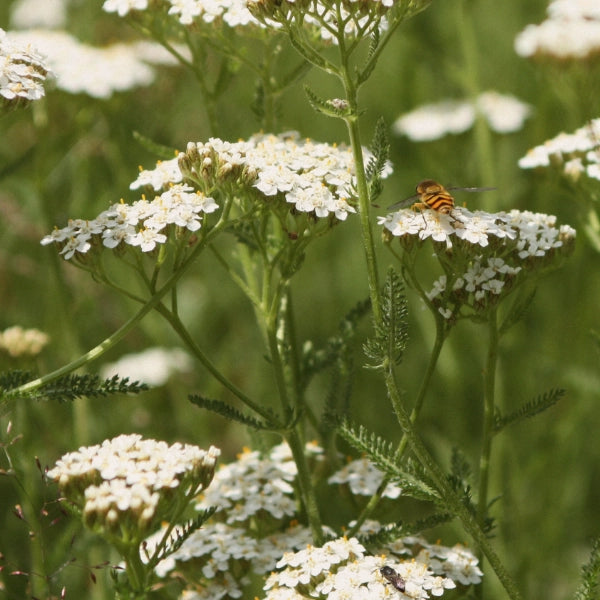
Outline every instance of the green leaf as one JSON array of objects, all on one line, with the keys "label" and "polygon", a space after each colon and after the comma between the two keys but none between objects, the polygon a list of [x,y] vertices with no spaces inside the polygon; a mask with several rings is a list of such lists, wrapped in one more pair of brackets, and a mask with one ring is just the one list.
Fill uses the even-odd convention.
[{"label": "green leaf", "polygon": [[197,395],[191,395],[187,397],[193,404],[199,407],[210,411],[224,417],[229,420],[237,422],[257,430],[271,430],[276,427],[271,423],[267,423],[245,414],[222,401],[210,399]]},{"label": "green leaf", "polygon": [[380,118],[377,123],[371,148],[372,156],[365,168],[365,172],[369,189],[369,199],[372,204],[381,193],[383,189],[381,174],[387,164],[389,157],[390,146],[387,134],[387,128],[384,119]]},{"label": "green leaf", "polygon": [[600,575],[600,537],[594,543],[589,560],[581,569],[581,583],[578,587],[574,595],[574,600],[597,600],[598,579]]},{"label": "green leaf", "polygon": [[59,401],[74,400],[80,397],[94,397],[118,394],[136,394],[149,389],[148,385],[135,381],[130,383],[128,378],[120,378],[117,374],[109,379],[102,380],[98,375],[88,374],[70,374],[62,377],[24,393],[17,392],[12,390],[34,379],[31,373],[18,372],[4,373],[0,378],[0,386],[3,390],[3,398],[29,398],[55,400]]},{"label": "green leaf", "polygon": [[359,536],[360,542],[372,552],[381,551],[381,547],[395,542],[402,537],[418,535],[425,531],[451,521],[453,517],[450,513],[444,512],[437,512],[425,518],[410,522],[403,522],[391,523],[383,526],[378,532],[365,536]]},{"label": "green leaf", "polygon": [[382,320],[381,325],[376,326],[375,336],[365,343],[364,350],[367,357],[373,361],[371,368],[380,369],[390,362],[397,364],[401,363],[408,339],[407,301],[404,292],[404,286],[399,276],[390,267],[382,295]]},{"label": "green leaf", "polygon": [[544,411],[557,403],[559,399],[565,395],[565,390],[557,388],[549,391],[539,396],[535,399],[523,405],[516,411],[505,416],[497,412],[495,416],[494,430],[494,434],[498,433],[508,426],[519,422],[527,418],[530,418]]},{"label": "green leaf", "polygon": [[174,148],[160,144],[149,138],[137,131],[133,131],[133,138],[145,149],[152,154],[163,160],[169,160],[174,158],[178,151]]},{"label": "green leaf", "polygon": [[358,430],[351,426],[345,419],[338,425],[338,432],[346,441],[363,454],[381,471],[402,488],[402,495],[422,500],[436,502],[440,499],[438,494],[421,473],[417,475],[417,470],[410,471],[397,464],[395,456],[395,449],[392,444],[382,439],[374,433],[369,433],[363,426],[359,426]]}]

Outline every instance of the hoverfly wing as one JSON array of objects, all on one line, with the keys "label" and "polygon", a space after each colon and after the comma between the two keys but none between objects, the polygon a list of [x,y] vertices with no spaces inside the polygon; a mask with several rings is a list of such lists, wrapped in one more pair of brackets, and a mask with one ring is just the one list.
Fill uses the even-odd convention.
[{"label": "hoverfly wing", "polygon": [[398,202],[392,204],[387,207],[387,210],[396,210],[404,207],[414,203],[414,202],[418,197],[419,199],[419,194],[415,194]]},{"label": "hoverfly wing", "polygon": [[482,192],[495,190],[498,188],[494,187],[447,187],[446,190],[462,191],[471,192]]}]

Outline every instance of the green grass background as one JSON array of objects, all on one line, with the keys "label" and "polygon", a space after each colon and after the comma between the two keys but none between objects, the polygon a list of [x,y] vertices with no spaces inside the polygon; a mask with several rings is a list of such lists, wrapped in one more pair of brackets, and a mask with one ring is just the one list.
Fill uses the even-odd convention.
[{"label": "green grass background", "polygon": [[[162,69],[155,85],[116,95],[107,102],[51,90],[43,102],[0,119],[0,330],[15,324],[46,330],[53,340],[34,367],[44,374],[66,363],[103,340],[137,309],[39,245],[39,239],[55,225],[63,226],[69,217],[91,218],[117,199],[135,200],[128,187],[140,164],[151,168],[156,158],[132,139],[133,130],[165,145],[183,149],[188,141],[206,140],[208,131],[195,80],[182,69]],[[490,153],[482,147],[473,131],[420,145],[391,135],[391,157],[395,168],[380,203],[383,207],[411,194],[417,181],[431,177],[448,184],[498,187],[498,192],[467,197],[469,207],[496,210],[516,208],[556,214],[561,222],[581,227],[591,200],[552,174],[520,170],[516,162],[527,150],[562,131],[571,131],[598,115],[599,63],[551,65],[528,62],[513,52],[514,37],[525,26],[545,18],[545,0],[434,0],[429,9],[401,27],[361,95],[364,142],[368,143],[380,115],[390,125],[397,116],[426,102],[466,96],[465,65],[475,60],[478,89],[514,94],[535,108],[522,131],[507,135],[490,134]],[[567,399],[537,418],[508,429],[493,447],[491,496],[500,498],[491,511],[499,523],[495,531],[497,548],[528,599],[552,600],[571,596],[593,538],[600,534],[600,429],[598,351],[590,332],[598,329],[598,255],[580,231],[575,253],[562,268],[543,279],[526,317],[503,339],[498,375],[498,400],[506,413],[552,387],[565,387]],[[5,587],[0,597],[27,598],[26,576],[8,574],[15,570],[29,571],[41,558],[48,575],[56,573],[52,589],[67,585],[68,598],[110,598],[103,584],[92,585],[86,566],[107,560],[106,549],[74,526],[52,526],[37,511],[55,492],[43,487],[33,457],[50,466],[62,453],[125,432],[137,431],[146,436],[222,447],[225,462],[251,441],[246,431],[196,409],[186,399],[189,392],[230,400],[226,393],[201,368],[143,396],[79,401],[72,404],[24,403],[2,419],[2,441],[8,420],[22,437],[9,451],[27,494],[9,476],[0,480],[0,547],[6,567],[0,577]],[[191,330],[212,358],[235,383],[256,397],[270,398],[274,390],[248,303],[207,254],[182,285],[182,306]],[[447,467],[452,447],[460,447],[468,457],[477,457],[480,427],[485,330],[464,322],[452,334],[444,349],[420,423],[425,440]],[[358,219],[351,219],[311,246],[304,269],[296,279],[294,294],[300,335],[319,343],[335,332],[336,321],[367,293]],[[358,369],[351,416],[393,441],[400,432],[380,381],[369,371]],[[318,141],[346,142],[344,126],[310,111],[300,84],[284,94],[279,131],[294,129]],[[410,293],[410,348],[398,375],[409,399],[416,393],[433,340],[432,320]],[[234,140],[250,136],[259,127],[249,108],[255,86],[250,74],[242,69],[219,105],[224,138]],[[70,11],[70,30],[85,42],[106,43],[135,35],[118,17],[101,13],[101,1],[74,3]],[[155,345],[178,345],[176,337],[152,314],[102,361]],[[324,97],[342,96],[342,90],[314,70],[303,81]],[[323,376],[309,390],[313,403],[323,403],[329,381]],[[457,527],[442,532],[445,543],[470,542]],[[11,1],[0,2],[0,26],[6,29]],[[488,585],[489,598],[504,597],[491,575]],[[380,247],[381,273],[394,258]],[[476,52],[464,55],[464,41],[473,34]],[[82,553],[86,559],[60,571],[63,562]],[[28,521],[16,519],[12,507],[22,504]],[[6,359],[3,368],[16,366]]]}]

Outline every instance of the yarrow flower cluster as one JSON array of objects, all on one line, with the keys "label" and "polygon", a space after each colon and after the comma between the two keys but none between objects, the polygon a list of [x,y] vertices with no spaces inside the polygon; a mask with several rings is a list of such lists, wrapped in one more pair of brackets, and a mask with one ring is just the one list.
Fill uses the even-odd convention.
[{"label": "yarrow flower cluster", "polygon": [[444,100],[431,104],[427,104],[401,116],[395,121],[393,128],[396,133],[404,135],[417,142],[437,140],[449,134],[459,134],[471,129],[479,113],[485,118],[491,129],[499,133],[510,133],[521,129],[524,122],[531,114],[531,107],[512,96],[499,94],[493,90],[480,94],[474,102],[466,100]]},{"label": "yarrow flower cluster", "polygon": [[[268,456],[264,457],[257,451],[244,450],[236,462],[221,467],[215,475],[213,486],[207,490],[197,508],[201,509],[215,507],[222,513],[226,523],[232,525],[247,523],[256,517],[268,515],[272,519],[281,519],[295,517],[297,508],[295,503],[293,483],[297,474],[297,468],[288,445],[280,444],[271,449]],[[308,455],[318,458],[322,453],[322,448],[310,443],[305,449]]]},{"label": "yarrow flower cluster", "polygon": [[120,203],[115,204],[92,220],[75,219],[62,229],[56,229],[40,241],[42,245],[55,243],[59,246],[61,255],[67,260],[74,258],[79,259],[92,250],[99,250],[103,247],[114,249],[125,246],[138,247],[143,252],[151,252],[160,244],[167,242],[169,231],[174,228],[194,232],[201,228],[204,215],[215,211],[219,208],[214,200],[189,186],[176,184],[150,201],[144,197],[131,205]]},{"label": "yarrow flower cluster", "polygon": [[[328,484],[348,484],[351,492],[355,495],[372,496],[378,489],[384,478],[384,474],[371,462],[366,458],[356,459],[351,461],[328,479]],[[390,481],[387,485],[382,495],[387,498],[396,499],[401,495],[402,491],[396,484]]]},{"label": "yarrow flower cluster", "polygon": [[[156,190],[186,178],[197,183],[208,190],[228,185],[244,186],[254,189],[267,201],[281,197],[297,211],[303,213],[311,213],[320,218],[332,216],[339,220],[345,220],[349,213],[357,212],[352,204],[355,195],[354,160],[351,150],[343,144],[339,146],[316,142],[309,139],[301,140],[296,132],[277,135],[259,134],[253,136],[247,141],[229,142],[214,138],[205,143],[189,143],[185,152],[176,159],[159,163],[154,170],[142,171],[131,186],[132,190],[148,184]],[[381,176],[385,177],[392,172],[389,164]],[[365,160],[369,159],[370,153],[364,149]]]},{"label": "yarrow flower cluster", "polygon": [[[189,572],[188,582],[199,582],[200,588],[186,591],[186,598],[195,600],[220,598],[226,595],[233,598],[242,597],[244,586],[248,584],[250,574],[266,574],[272,570],[285,551],[303,548],[313,539],[310,530],[295,521],[298,508],[294,499],[294,484],[297,472],[289,446],[284,443],[272,448],[266,456],[256,451],[245,450],[234,463],[222,466],[217,472],[210,487],[204,493],[196,507],[199,511],[216,507],[216,512],[209,522],[186,539],[180,547],[157,565],[156,573],[163,578],[176,569],[176,573]],[[323,451],[314,443],[306,444],[306,454],[312,461],[319,460]],[[163,530],[146,540],[145,547],[150,552],[163,535]],[[173,540],[179,535],[177,527],[170,535]],[[236,573],[235,580],[230,573]]]},{"label": "yarrow flower cluster", "polygon": [[19,326],[13,326],[0,332],[0,349],[8,353],[11,357],[32,356],[39,354],[49,341],[48,335],[43,332],[36,329],[24,329]]},{"label": "yarrow flower cluster", "polygon": [[590,178],[600,180],[600,119],[594,119],[584,126],[578,129],[573,133],[562,133],[538,146],[528,151],[526,155],[519,160],[519,166],[524,169],[554,167],[562,171],[564,175],[574,180],[578,180],[581,175],[585,175]]},{"label": "yarrow flower cluster", "polygon": [[205,451],[196,446],[178,443],[170,445],[133,434],[120,436],[96,446],[84,447],[63,456],[46,475],[58,483],[60,491],[69,503],[81,511],[85,525],[110,539],[118,538],[127,543],[138,543],[145,537],[158,529],[162,520],[178,516],[184,506],[192,501],[193,497],[210,483],[220,451],[215,446]]},{"label": "yarrow flower cluster", "polygon": [[15,107],[31,101],[37,100],[45,95],[43,84],[50,73],[50,68],[37,47],[27,42],[21,42],[11,39],[4,30],[0,28],[0,96],[5,107]]},{"label": "yarrow flower cluster", "polygon": [[316,29],[323,41],[336,43],[337,39],[335,32],[342,26],[342,35],[368,37],[377,29],[382,32],[387,26],[385,14],[398,3],[391,0],[370,0],[366,3],[359,3],[348,0],[341,2],[334,8],[319,0],[304,2],[300,5],[291,1],[277,2],[266,0],[178,0],[163,0],[151,3],[147,0],[105,0],[103,8],[106,12],[115,13],[122,17],[130,14],[133,16],[141,12],[166,8],[168,14],[174,16],[183,26],[196,25],[207,25],[213,28],[223,23],[230,27],[247,27],[280,29],[284,23],[290,24],[298,10],[302,11],[301,25]]},{"label": "yarrow flower cluster", "polygon": [[269,577],[265,586],[267,600],[300,600],[307,597],[323,598],[339,600],[348,598],[363,600],[397,599],[403,597],[424,599],[442,595],[446,590],[455,588],[456,584],[450,575],[451,569],[441,575],[436,574],[429,563],[429,556],[421,554],[415,559],[400,561],[387,559],[383,556],[369,556],[364,547],[356,538],[338,538],[318,547],[309,546],[298,552],[284,554],[276,566],[282,570],[274,573]]},{"label": "yarrow flower cluster", "polygon": [[160,45],[147,42],[126,44],[120,43],[100,48],[85,44],[64,31],[34,30],[9,32],[9,40],[16,44],[26,44],[36,47],[45,58],[56,80],[56,86],[63,91],[73,94],[83,93],[96,98],[110,98],[113,93],[151,84],[155,78],[155,71],[150,65],[155,63],[172,65],[176,63]]},{"label": "yarrow flower cluster", "polygon": [[558,60],[580,60],[589,59],[596,56],[600,53],[600,9],[597,0],[551,0],[547,10],[549,18],[538,25],[529,25],[515,38],[515,49],[518,55],[525,57],[544,58]]},{"label": "yarrow flower cluster", "polygon": [[557,259],[570,253],[573,247],[576,231],[568,225],[556,227],[556,216],[517,210],[508,212],[490,213],[479,211],[472,212],[462,207],[454,207],[448,215],[429,209],[418,211],[403,209],[378,219],[385,229],[387,241],[398,238],[403,248],[409,254],[418,250],[425,239],[431,238],[445,273],[434,284],[426,296],[432,306],[446,319],[455,319],[483,312],[495,305],[530,274],[553,266]]}]

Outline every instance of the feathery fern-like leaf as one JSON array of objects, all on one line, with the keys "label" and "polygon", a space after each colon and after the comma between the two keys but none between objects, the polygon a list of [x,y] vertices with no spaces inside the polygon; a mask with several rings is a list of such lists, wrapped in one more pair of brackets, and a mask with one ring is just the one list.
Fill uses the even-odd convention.
[{"label": "feathery fern-like leaf", "polygon": [[403,537],[417,535],[425,531],[451,521],[453,517],[450,513],[444,512],[437,512],[425,518],[410,522],[402,522],[386,524],[380,530],[375,533],[364,536],[360,536],[360,541],[369,551],[374,552],[380,551],[381,547],[394,542]]},{"label": "feathery fern-like leaf", "polygon": [[210,399],[197,395],[189,395],[188,398],[190,402],[199,407],[210,411],[232,421],[235,421],[256,430],[269,430],[274,428],[274,424],[265,422],[245,414],[224,402],[219,400]]},{"label": "feathery fern-like leaf", "polygon": [[527,418],[530,418],[544,411],[557,403],[559,399],[565,395],[565,390],[557,388],[549,391],[539,396],[535,399],[525,404],[516,411],[505,416],[497,412],[495,416],[494,433],[498,433],[508,426],[519,422]]},{"label": "feathery fern-like leaf", "polygon": [[369,432],[361,425],[357,429],[353,427],[346,421],[342,421],[338,427],[338,432],[346,441],[363,454],[381,471],[401,487],[403,495],[426,501],[437,501],[439,496],[433,487],[426,481],[417,477],[412,473],[398,465],[395,460],[395,450],[392,444],[382,439],[373,432]]},{"label": "feathery fern-like leaf", "polygon": [[[115,374],[112,378],[103,380],[98,375],[88,374],[69,374],[24,393],[17,392],[18,386],[26,383],[23,373],[14,373],[5,375],[4,381],[0,383],[4,389],[3,396],[7,398],[33,398],[63,401],[70,400],[85,396],[90,397],[106,396],[117,394],[136,394],[149,389],[148,385],[135,381],[130,383],[128,377],[122,378]],[[31,373],[26,375],[30,377]]]},{"label": "feathery fern-like leaf", "polygon": [[600,537],[594,543],[589,560],[581,569],[581,582],[574,595],[574,600],[597,600],[598,580],[600,576]]},{"label": "feathery fern-like leaf", "polygon": [[389,360],[396,364],[401,362],[408,340],[407,302],[404,293],[404,287],[402,281],[395,271],[390,268],[387,276],[382,295],[382,323],[376,327],[375,335],[365,343],[364,350],[367,357],[373,361],[372,368],[381,369]]}]

